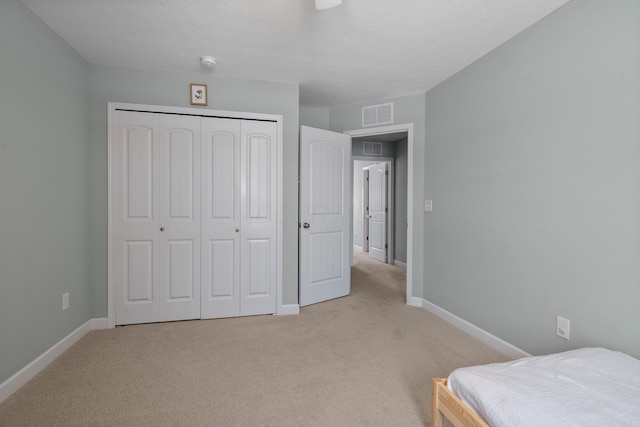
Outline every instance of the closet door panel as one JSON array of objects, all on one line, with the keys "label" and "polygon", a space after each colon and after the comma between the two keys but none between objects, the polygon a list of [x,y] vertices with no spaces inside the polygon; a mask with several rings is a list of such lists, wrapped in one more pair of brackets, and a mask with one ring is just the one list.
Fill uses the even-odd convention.
[{"label": "closet door panel", "polygon": [[159,154],[159,208],[160,262],[157,283],[158,296],[163,305],[159,321],[183,320],[200,318],[200,176],[200,118],[191,116],[159,115],[159,132],[161,139]]},{"label": "closet door panel", "polygon": [[210,262],[212,267],[212,271],[209,297],[220,299],[233,299],[237,298],[237,290],[235,286],[236,267],[237,267],[235,252],[236,241],[232,240],[216,240],[210,242]]},{"label": "closet door panel", "polygon": [[147,304],[153,302],[153,241],[125,241],[124,262],[124,296],[126,304]]},{"label": "closet door panel", "polygon": [[275,123],[254,121],[242,121],[242,178],[241,229],[242,249],[241,278],[241,315],[271,314],[276,312],[276,281],[277,277],[276,266],[276,206],[277,128]]},{"label": "closet door panel", "polygon": [[247,135],[247,141],[246,160],[247,164],[246,173],[247,173],[246,186],[247,195],[246,199],[247,207],[246,211],[247,215],[247,221],[258,220],[269,220],[271,203],[270,194],[270,182],[275,171],[272,169],[269,161],[271,152],[270,145],[275,142],[266,136],[258,133],[254,133]]},{"label": "closet door panel", "polygon": [[186,300],[194,299],[194,265],[195,261],[194,256],[194,243],[191,239],[186,241],[168,241],[169,247],[169,301]]},{"label": "closet door panel", "polygon": [[233,317],[240,315],[240,237],[241,233],[240,208],[240,120],[203,118],[202,125],[201,163],[202,167],[202,288],[201,312],[203,318]]},{"label": "closet door panel", "polygon": [[113,129],[114,138],[113,155],[113,194],[112,201],[113,229],[112,234],[115,251],[114,264],[116,311],[116,324],[125,324],[155,321],[158,302],[158,296],[155,288],[157,257],[159,238],[157,231],[158,194],[156,165],[158,157],[158,118],[154,115],[139,113],[118,111],[114,114]]},{"label": "closet door panel", "polygon": [[247,256],[242,260],[246,262],[245,269],[248,276],[246,297],[249,298],[268,296],[269,292],[269,281],[263,278],[269,277],[271,266],[270,260],[271,256],[271,246],[269,240],[259,239],[247,240]]},{"label": "closet door panel", "polygon": [[131,128],[126,130],[126,134],[124,142],[125,148],[125,157],[123,160],[126,165],[126,174],[124,177],[126,188],[126,199],[127,205],[125,209],[127,218],[130,219],[151,219],[152,215],[152,194],[153,190],[152,183],[153,157],[153,130],[149,128]]},{"label": "closet door panel", "polygon": [[194,166],[194,137],[192,132],[182,129],[172,130],[168,132],[169,142],[169,148],[170,170],[169,177],[170,181],[169,192],[170,201],[169,205],[171,218],[182,218],[189,219],[193,218],[194,198],[194,180],[199,180],[199,177],[194,177],[195,173]]}]

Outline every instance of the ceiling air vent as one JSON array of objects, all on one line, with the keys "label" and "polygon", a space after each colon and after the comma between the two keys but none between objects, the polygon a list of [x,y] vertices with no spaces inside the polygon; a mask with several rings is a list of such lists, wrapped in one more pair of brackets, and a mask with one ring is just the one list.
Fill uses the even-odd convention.
[{"label": "ceiling air vent", "polygon": [[382,104],[364,107],[362,109],[362,127],[369,126],[387,124],[393,123],[393,103],[385,103],[387,104]]},{"label": "ceiling air vent", "polygon": [[381,156],[382,154],[382,143],[370,142],[364,142],[363,145],[363,154],[369,156]]}]

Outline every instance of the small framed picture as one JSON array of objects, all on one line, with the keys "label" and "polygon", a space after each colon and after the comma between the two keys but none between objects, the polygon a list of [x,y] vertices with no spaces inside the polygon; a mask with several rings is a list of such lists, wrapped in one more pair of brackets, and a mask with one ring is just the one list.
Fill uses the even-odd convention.
[{"label": "small framed picture", "polygon": [[195,105],[206,106],[208,105],[207,84],[190,84],[190,96],[191,102],[190,100],[191,105]]}]

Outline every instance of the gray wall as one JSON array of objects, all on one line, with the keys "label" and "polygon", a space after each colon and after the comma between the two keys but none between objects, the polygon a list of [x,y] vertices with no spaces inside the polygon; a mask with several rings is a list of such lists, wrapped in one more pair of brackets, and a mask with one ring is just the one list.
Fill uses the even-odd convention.
[{"label": "gray wall", "polygon": [[[89,295],[88,212],[87,198],[88,194],[88,65],[83,59],[17,0],[3,0],[0,4],[0,384],[92,317]],[[65,291],[70,293],[70,308],[62,312],[62,295]]]},{"label": "gray wall", "polygon": [[299,120],[301,125],[323,129],[328,130],[330,129],[330,109],[326,108],[302,107],[302,105],[299,109]]},{"label": "gray wall", "polygon": [[298,85],[292,84],[252,81],[217,77],[209,72],[193,73],[144,70],[92,65],[90,71],[91,154],[90,158],[91,176],[91,221],[92,301],[95,318],[107,316],[107,101],[189,107],[189,83],[204,83],[208,85],[210,109],[279,114],[284,116],[283,204],[284,208],[282,214],[284,263],[283,270],[283,303],[288,304],[298,304],[298,255],[297,220],[298,190],[297,186],[298,142]]},{"label": "gray wall", "polygon": [[[424,298],[534,355],[589,345],[606,346],[640,356],[640,3],[636,0],[574,0],[426,94],[427,139],[425,189],[426,198],[433,199],[433,213],[425,215],[424,246]],[[556,314],[571,319],[571,342],[555,336]]]},{"label": "gray wall", "polygon": [[424,279],[423,274],[423,267],[420,257],[423,252],[424,242],[423,224],[424,220],[424,214],[422,208],[424,204],[425,138],[425,93],[383,100],[372,101],[367,103],[330,109],[330,130],[339,132],[362,129],[362,106],[374,105],[389,102],[394,102],[394,124],[414,123],[414,146],[413,159],[408,160],[412,162],[414,187],[413,198],[413,253],[416,258],[412,268],[413,278],[411,288],[413,297],[422,297]]}]

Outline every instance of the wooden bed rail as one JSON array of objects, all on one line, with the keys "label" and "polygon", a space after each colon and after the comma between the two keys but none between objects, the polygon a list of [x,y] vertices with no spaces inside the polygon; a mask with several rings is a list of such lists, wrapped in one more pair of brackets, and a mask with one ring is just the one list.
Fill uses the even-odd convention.
[{"label": "wooden bed rail", "polygon": [[447,388],[447,378],[432,378],[432,404],[431,427],[443,427],[444,417],[456,427],[491,427],[472,411],[456,396]]}]

